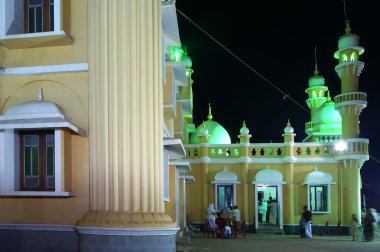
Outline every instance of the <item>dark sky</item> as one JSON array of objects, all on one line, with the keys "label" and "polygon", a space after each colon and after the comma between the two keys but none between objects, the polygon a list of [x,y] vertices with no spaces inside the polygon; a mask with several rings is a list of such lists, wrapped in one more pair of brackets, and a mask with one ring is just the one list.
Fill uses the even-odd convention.
[{"label": "dark sky", "polygon": [[[306,108],[308,80],[314,73],[314,47],[317,46],[317,56],[320,75],[324,76],[332,97],[340,94],[340,81],[334,69],[337,63],[332,54],[337,50],[337,41],[345,29],[343,0],[296,1],[263,1],[177,0],[176,7],[254,69]],[[213,119],[225,127],[234,143],[238,140],[237,136],[244,120],[252,135],[251,142],[256,143],[271,142],[283,142],[281,135],[289,117],[296,134],[296,141],[300,142],[306,137],[304,124],[310,120],[310,115],[290,100],[283,99],[283,95],[272,87],[228,53],[177,12],[181,40],[193,62],[194,123],[198,126],[202,121],[207,119],[208,103],[212,105]],[[360,116],[361,137],[370,138],[370,155],[380,161],[380,141],[377,130],[380,129],[380,105],[378,81],[380,46],[378,39],[379,25],[376,1],[346,0],[347,16],[351,24],[352,32],[360,36],[360,45],[366,49],[360,60],[366,64],[360,78],[360,90],[368,94],[368,106]],[[380,163],[372,159],[365,163],[361,171],[364,191],[367,199],[367,206],[380,209]]]}]

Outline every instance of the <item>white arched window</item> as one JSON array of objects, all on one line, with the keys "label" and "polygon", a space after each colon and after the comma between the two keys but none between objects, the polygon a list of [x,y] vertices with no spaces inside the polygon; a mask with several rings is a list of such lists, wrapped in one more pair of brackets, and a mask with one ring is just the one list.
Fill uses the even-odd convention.
[{"label": "white arched window", "polygon": [[236,184],[240,184],[240,181],[237,180],[237,176],[234,172],[229,172],[225,166],[223,171],[219,172],[215,175],[215,180],[212,182],[215,186],[215,204],[216,210],[221,210],[226,207],[230,207],[236,205]]},{"label": "white arched window", "polygon": [[331,213],[330,185],[336,183],[333,180],[333,176],[328,173],[318,171],[316,166],[313,171],[308,174],[305,178],[304,184],[307,185],[308,197],[308,208],[314,213]]},{"label": "white arched window", "polygon": [[69,134],[83,134],[80,128],[71,123],[57,105],[49,101],[41,99],[17,104],[7,109],[4,115],[0,115],[0,161],[0,175],[0,195],[5,196],[71,196],[70,188],[66,188],[64,183],[65,169],[70,169],[64,166],[64,144]]}]

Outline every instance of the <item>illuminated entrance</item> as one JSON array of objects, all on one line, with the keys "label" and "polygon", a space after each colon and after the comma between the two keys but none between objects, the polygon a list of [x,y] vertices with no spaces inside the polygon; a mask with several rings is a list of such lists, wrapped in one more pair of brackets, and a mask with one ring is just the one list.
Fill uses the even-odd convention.
[{"label": "illuminated entrance", "polygon": [[260,230],[260,224],[268,223],[281,229],[283,228],[283,208],[282,189],[282,185],[287,183],[283,181],[283,175],[278,171],[270,169],[267,167],[256,174],[255,179],[252,183],[254,186],[255,198],[254,202],[255,206],[255,228]]},{"label": "illuminated entrance", "polygon": [[278,206],[277,201],[278,197],[277,192],[277,186],[258,185],[257,188],[257,193],[258,207],[256,213],[257,211],[258,224],[265,223],[270,223],[270,214],[272,211],[272,216],[271,220],[273,223],[273,213],[275,213],[275,224],[277,227],[278,223]]}]

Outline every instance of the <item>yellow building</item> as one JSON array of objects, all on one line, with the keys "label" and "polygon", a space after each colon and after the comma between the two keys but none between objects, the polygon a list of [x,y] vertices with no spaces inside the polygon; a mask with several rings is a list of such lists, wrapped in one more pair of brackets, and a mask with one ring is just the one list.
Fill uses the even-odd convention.
[{"label": "yellow building", "polygon": [[[186,200],[193,203],[187,205],[188,220],[195,224],[202,224],[206,217],[206,209],[210,203],[214,203],[216,210],[221,211],[226,207],[238,206],[241,213],[241,219],[245,222],[248,229],[254,229],[258,232],[284,232],[288,234],[298,233],[299,223],[304,205],[313,212],[313,233],[322,233],[327,223],[330,233],[348,232],[352,213],[361,216],[361,185],[360,170],[364,161],[368,160],[368,139],[359,138],[359,116],[362,110],[367,105],[365,93],[359,91],[359,76],[365,64],[358,59],[364,50],[359,44],[359,37],[352,33],[347,20],[346,33],[338,39],[338,49],[333,56],[339,61],[335,69],[341,80],[341,93],[332,100],[324,79],[319,72],[316,64],[314,75],[308,80],[308,87],[305,91],[308,96],[306,103],[310,109],[311,121],[305,124],[305,132],[308,136],[301,142],[295,141],[295,131],[288,120],[282,133],[283,143],[255,143],[250,141],[251,136],[245,122],[240,130],[239,143],[232,144],[228,132],[213,119],[210,105],[207,119],[189,134],[189,142],[185,143],[186,159],[191,165],[192,169],[190,173],[195,179],[196,183],[188,186],[192,193]],[[270,198],[277,203],[275,226],[270,225],[267,216]]]},{"label": "yellow building", "polygon": [[184,55],[180,55],[176,50],[181,47],[174,1],[146,0],[0,0],[0,242],[7,251],[42,249],[53,251],[92,251],[93,247],[109,251],[125,248],[148,251],[175,251],[175,241],[179,228],[186,225],[185,203],[186,183],[194,182],[194,177],[181,175],[185,171],[190,171],[189,163],[177,159],[186,154],[181,139],[185,119],[191,121],[191,69],[185,69],[192,62]]},{"label": "yellow building", "polygon": [[[358,138],[359,114],[366,105],[366,93],[359,92],[358,77],[364,64],[358,60],[363,51],[358,42],[358,37],[347,28],[346,34],[340,38],[335,56],[339,61],[336,70],[342,81],[342,93],[331,102],[323,80],[317,73],[309,81],[307,102],[312,112],[311,122],[306,124],[306,142],[295,142],[294,130],[288,122],[283,134],[284,141],[280,143],[250,143],[250,133],[245,123],[240,131],[240,143],[231,144],[228,134],[221,125],[212,120],[211,106],[207,121],[196,129],[192,120],[191,60],[181,48],[174,0],[0,0],[0,242],[5,250],[91,251],[94,247],[109,251],[125,248],[148,251],[175,251],[175,239],[185,228],[188,222],[201,223],[205,217],[205,210],[210,202],[216,203],[217,208],[227,205],[238,205],[245,223],[259,230],[258,212],[259,198],[265,200],[270,196],[279,202],[277,227],[291,233],[298,224],[302,206],[307,205],[314,211],[313,224],[323,226],[327,220],[332,225],[347,225],[352,213],[360,214],[360,168],[368,156],[368,139]],[[343,150],[336,150],[335,145],[340,140],[348,145]]]}]

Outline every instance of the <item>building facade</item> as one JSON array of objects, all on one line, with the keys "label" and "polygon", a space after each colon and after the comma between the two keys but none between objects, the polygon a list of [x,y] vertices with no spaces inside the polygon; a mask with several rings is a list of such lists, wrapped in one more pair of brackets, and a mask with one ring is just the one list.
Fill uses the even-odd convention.
[{"label": "building facade", "polygon": [[185,145],[187,161],[191,164],[192,170],[189,174],[195,177],[196,183],[188,186],[192,193],[187,199],[187,211],[190,222],[203,223],[206,217],[206,208],[213,202],[218,212],[226,207],[239,206],[242,218],[248,228],[253,228],[258,232],[266,230],[269,221],[267,217],[269,201],[277,201],[277,215],[275,225],[279,232],[284,232],[288,234],[297,233],[303,206],[307,206],[313,213],[313,228],[316,233],[324,232],[326,226],[333,232],[348,232],[352,213],[361,216],[361,185],[360,170],[363,164],[368,158],[368,139],[359,138],[359,115],[366,106],[366,93],[359,91],[359,76],[365,64],[358,59],[364,50],[359,43],[359,37],[352,32],[348,21],[347,21],[345,34],[338,39],[338,49],[333,56],[339,61],[335,69],[341,80],[341,93],[332,99],[323,77],[319,73],[316,61],[314,75],[308,80],[308,87],[305,91],[307,95],[306,103],[310,109],[311,120],[305,124],[306,137],[301,143],[295,140],[296,134],[290,122],[284,123],[284,132],[282,132],[283,142],[277,143],[256,143],[251,141],[250,131],[244,121],[240,133],[238,143],[232,145],[228,132],[213,119],[210,105],[207,119],[191,133]]},{"label": "building facade", "polygon": [[111,251],[125,248],[142,251],[175,251],[175,240],[179,229],[184,226],[184,194],[187,183],[195,182],[192,176],[182,176],[183,171],[190,171],[190,165],[177,159],[185,154],[181,139],[184,117],[191,121],[191,106],[190,97],[191,71],[185,67],[192,62],[176,49],[181,47],[174,1],[146,0],[115,1],[89,0],[0,0],[0,213],[1,251],[29,251],[39,249],[53,251],[92,251],[96,248]]}]

